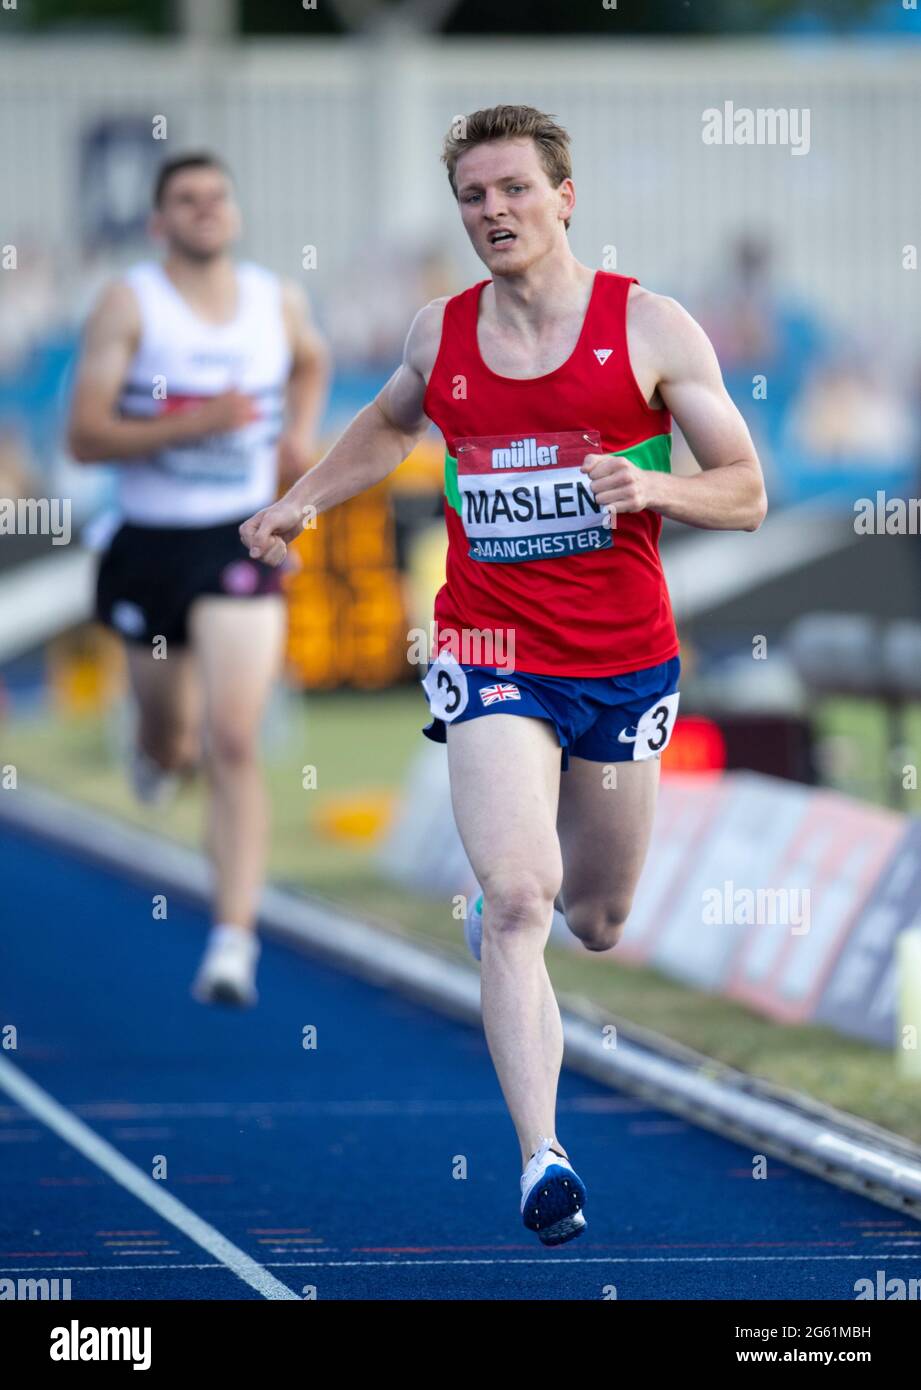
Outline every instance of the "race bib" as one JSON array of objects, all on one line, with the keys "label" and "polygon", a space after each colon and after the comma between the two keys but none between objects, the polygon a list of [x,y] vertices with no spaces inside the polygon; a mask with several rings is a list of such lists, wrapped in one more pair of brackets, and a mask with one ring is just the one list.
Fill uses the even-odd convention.
[{"label": "race bib", "polygon": [[[262,431],[258,421],[233,431],[201,436],[163,449],[151,458],[151,463],[161,471],[182,482],[204,482],[221,485],[244,485],[250,476],[255,442]],[[161,403],[160,414],[171,414],[196,408],[209,399],[207,395],[195,396],[186,394],[168,397]]]},{"label": "race bib", "polygon": [[468,701],[468,686],[466,673],[453,657],[444,653],[433,660],[422,683],[427,696],[432,714],[446,723],[450,723],[466,709]]},{"label": "race bib", "polygon": [[595,500],[590,481],[580,468],[587,454],[604,452],[597,430],[586,430],[464,438],[457,441],[457,477],[463,527],[469,542],[469,558],[486,562],[511,563],[567,557],[612,547],[611,512]]},{"label": "race bib", "polygon": [[161,451],[151,458],[151,465],[178,481],[186,483],[202,482],[220,485],[242,485],[248,481],[252,467],[252,448],[234,439],[229,435],[209,436]]},{"label": "race bib", "polygon": [[634,744],[634,759],[641,760],[653,757],[662,752],[669,743],[677,716],[680,694],[676,692],[661,698],[643,714],[637,725],[637,732]]}]

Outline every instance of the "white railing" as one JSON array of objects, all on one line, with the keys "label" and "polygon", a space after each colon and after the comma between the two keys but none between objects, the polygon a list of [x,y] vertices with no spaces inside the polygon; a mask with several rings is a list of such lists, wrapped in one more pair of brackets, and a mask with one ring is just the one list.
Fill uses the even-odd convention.
[{"label": "white railing", "polygon": [[[202,144],[219,148],[237,172],[247,223],[247,250],[280,271],[307,277],[319,296],[360,262],[385,266],[384,252],[440,243],[448,252],[459,284],[475,279],[479,269],[463,235],[439,158],[441,137],[456,114],[499,101],[527,101],[553,111],[573,134],[578,207],[572,230],[574,250],[587,263],[600,264],[609,245],[617,248],[617,266],[656,288],[693,298],[720,278],[731,236],[742,229],[767,232],[776,247],[780,283],[862,336],[863,343],[902,355],[918,349],[921,272],[902,268],[902,247],[921,243],[921,182],[915,177],[921,84],[921,50],[883,45],[624,41],[522,43],[517,40],[410,42],[317,39],[204,48],[174,43],[114,44],[5,41],[0,56],[0,243],[28,229],[50,241],[66,268],[79,266],[75,216],[81,134],[105,114],[167,115],[170,128],[163,155]],[[781,146],[706,146],[702,139],[702,113],[727,101],[749,107],[810,109],[810,150],[802,157]],[[317,246],[318,270],[302,270],[303,245]]]}]

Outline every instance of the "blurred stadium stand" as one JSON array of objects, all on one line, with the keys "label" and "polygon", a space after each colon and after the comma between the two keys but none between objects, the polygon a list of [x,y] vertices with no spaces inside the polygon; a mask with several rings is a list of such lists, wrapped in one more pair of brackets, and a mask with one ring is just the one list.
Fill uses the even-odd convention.
[{"label": "blurred stadium stand", "polygon": [[[0,493],[71,497],[76,528],[104,508],[111,491],[105,470],[74,468],[61,449],[60,428],[80,322],[99,286],[121,266],[152,253],[143,236],[152,172],[160,159],[189,148],[214,148],[229,161],[240,189],[247,254],[305,285],[334,350],[337,374],[324,432],[332,437],[388,376],[418,305],[480,278],[439,162],[440,139],[455,115],[500,100],[526,100],[558,114],[573,136],[578,206],[571,233],[574,250],[585,262],[625,272],[685,303],[713,336],[730,390],[752,428],[767,474],[772,512],[757,540],[665,527],[664,551],[686,648],[688,710],[729,713],[792,721],[780,738],[792,751],[774,770],[808,777],[798,733],[804,693],[789,662],[751,663],[753,633],[778,641],[804,608],[921,618],[915,537],[858,537],[853,528],[853,501],[878,491],[908,496],[917,486],[921,337],[915,300],[918,272],[903,267],[903,254],[921,224],[921,187],[911,177],[918,108],[917,47],[880,44],[872,61],[846,41],[717,41],[700,48],[682,40],[610,42],[582,39],[516,44],[513,82],[503,42],[441,41],[383,33],[374,41],[251,42],[219,50],[190,43],[84,42],[76,63],[72,44],[11,40],[0,54],[0,159],[5,170],[5,240],[16,252],[16,271],[0,270]],[[406,628],[425,608],[425,592],[438,582],[439,551],[423,539],[438,514],[440,458],[433,444],[374,495],[349,505],[292,585],[291,664],[308,688],[385,685],[414,675],[402,659]],[[739,107],[810,107],[810,148],[707,146],[701,140],[701,113],[730,99]],[[46,537],[13,537],[0,550],[0,564],[17,563],[49,549]],[[691,466],[679,440],[675,466]]]}]

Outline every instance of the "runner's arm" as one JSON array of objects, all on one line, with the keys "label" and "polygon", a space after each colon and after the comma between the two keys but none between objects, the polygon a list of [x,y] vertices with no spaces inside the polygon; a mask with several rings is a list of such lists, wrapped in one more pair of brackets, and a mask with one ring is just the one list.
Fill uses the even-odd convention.
[{"label": "runner's arm", "polygon": [[287,394],[288,413],[284,429],[278,443],[281,485],[286,488],[304,473],[312,461],[315,445],[315,437],[327,399],[330,374],[330,356],[325,341],[312,321],[306,297],[298,286],[287,282],[283,287],[282,309],[292,357]]},{"label": "runner's arm", "polygon": [[684,434],[701,472],[688,476],[641,470],[627,460],[593,457],[586,464],[598,500],[620,511],[639,511],[646,507],[674,520],[706,529],[756,530],[767,513],[767,501],[760,464],[747,426],[725,388],[716,355],[704,331],[686,311],[673,300],[657,295],[645,295],[638,326],[643,343],[659,366],[658,392]]},{"label": "runner's arm", "polygon": [[106,288],[86,325],[71,409],[67,440],[72,457],[80,463],[132,460],[168,446],[205,435],[235,429],[257,417],[254,403],[237,392],[225,392],[198,408],[164,414],[151,419],[121,419],[116,406],[140,338],[141,325],[137,302],[130,286],[119,282]]},{"label": "runner's arm", "polygon": [[280,501],[251,517],[241,528],[241,539],[253,557],[275,566],[283,562],[286,546],[316,517],[378,483],[402,462],[426,432],[429,422],[423,411],[426,380],[438,352],[444,301],[434,301],[417,314],[406,340],[402,363],[375,399],[360,411],[323,459],[299,480]]}]

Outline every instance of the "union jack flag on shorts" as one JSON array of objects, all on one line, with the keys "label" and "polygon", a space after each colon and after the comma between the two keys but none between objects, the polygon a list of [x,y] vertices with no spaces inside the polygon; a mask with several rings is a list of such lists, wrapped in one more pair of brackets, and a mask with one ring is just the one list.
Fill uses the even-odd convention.
[{"label": "union jack flag on shorts", "polygon": [[520,690],[514,683],[502,682],[479,689],[480,697],[483,704],[488,705],[505,700],[520,700]]}]

